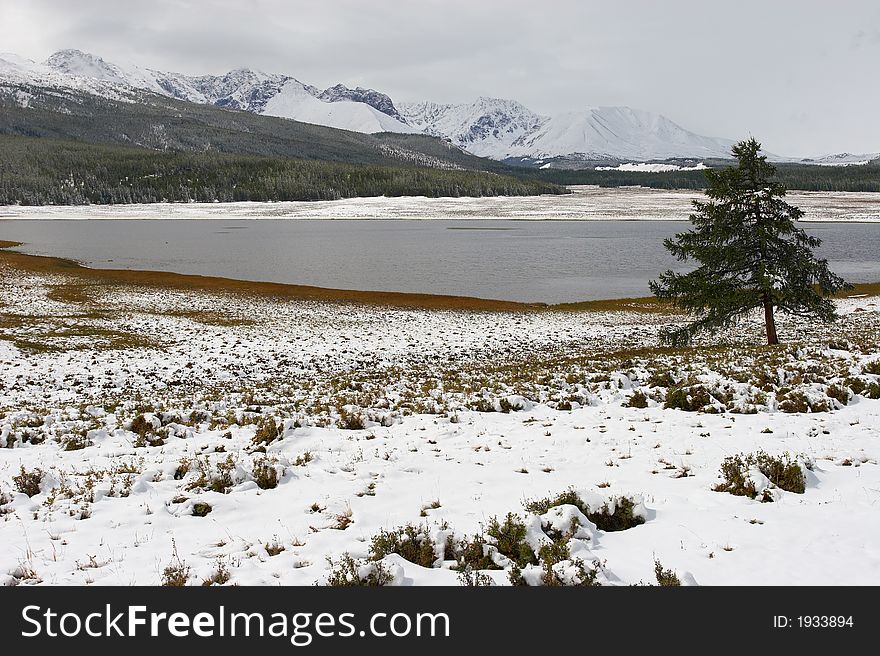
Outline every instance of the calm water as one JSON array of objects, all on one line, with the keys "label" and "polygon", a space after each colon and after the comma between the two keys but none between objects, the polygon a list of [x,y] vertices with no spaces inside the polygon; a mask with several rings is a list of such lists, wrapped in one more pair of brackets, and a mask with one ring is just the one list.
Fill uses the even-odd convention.
[{"label": "calm water", "polygon": [[[649,295],[647,281],[667,268],[682,268],[664,251],[661,240],[688,227],[685,221],[553,221],[357,220],[343,221],[321,220],[78,220],[0,220],[0,239],[24,242],[22,252],[71,258],[94,267],[157,270],[348,289],[435,293],[524,301],[556,302]],[[809,223],[804,228],[824,240],[820,253],[837,273],[854,282],[880,281],[880,224]]]}]

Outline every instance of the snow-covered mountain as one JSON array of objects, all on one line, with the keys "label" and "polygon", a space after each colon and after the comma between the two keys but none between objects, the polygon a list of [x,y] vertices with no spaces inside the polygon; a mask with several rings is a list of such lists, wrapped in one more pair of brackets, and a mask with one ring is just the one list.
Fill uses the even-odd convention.
[{"label": "snow-covered mountain", "polygon": [[[545,166],[577,167],[579,162],[606,160],[637,162],[674,159],[728,158],[734,141],[694,134],[661,115],[625,107],[598,107],[550,116],[539,115],[514,100],[481,97],[472,103],[446,104],[427,102],[397,104],[387,95],[376,90],[339,84],[322,90],[284,74],[270,74],[243,68],[220,75],[193,76],[144,68],[133,64],[110,63],[95,55],[76,50],[60,50],[41,63],[0,53],[0,87],[13,85],[18,102],[27,103],[27,86],[72,89],[116,100],[139,102],[138,92],[146,91],[182,100],[364,133],[422,133],[441,137],[473,154],[500,160],[517,160]],[[862,164],[878,156],[844,154],[800,160],[773,156],[774,160],[837,166]]]},{"label": "snow-covered mountain", "polygon": [[464,149],[476,155],[499,159],[507,158],[511,150],[524,139],[533,134],[547,122],[547,118],[539,116],[516,101],[481,97],[473,103],[456,105],[425,102],[399,105],[400,111],[409,124],[429,134],[445,137]]},{"label": "snow-covered mountain", "polygon": [[403,123],[407,122],[399,113],[392,100],[388,95],[375,90],[358,87],[351,89],[342,84],[338,84],[325,90],[318,95],[319,99],[331,102],[350,101],[364,103],[389,116]]},{"label": "snow-covered mountain", "polygon": [[687,131],[663,116],[626,107],[601,107],[547,117],[536,114],[517,102],[480,97],[475,103],[455,105],[439,105],[431,103],[402,104],[400,109],[407,122],[431,134],[447,136],[460,146],[476,154],[498,159],[517,158],[541,159],[563,157],[583,160],[628,159],[642,161],[655,159],[728,157],[734,141],[701,136]]},{"label": "snow-covered mountain", "polygon": [[842,167],[866,165],[875,160],[880,160],[880,153],[855,154],[847,153],[838,153],[834,154],[799,160],[798,161],[802,163],[808,163],[820,166]]},{"label": "snow-covered mountain", "polygon": [[237,69],[220,76],[191,76],[108,62],[97,56],[77,50],[63,50],[55,53],[43,64],[8,55],[0,55],[0,80],[63,88],[74,88],[94,94],[115,97],[130,89],[144,90],[186,101],[251,112],[364,133],[388,132],[413,133],[418,131],[399,119],[389,98],[390,114],[375,108],[366,98],[378,104],[385,95],[368,89],[346,90],[362,99],[356,101],[345,96],[338,87],[323,92],[290,76],[243,69]]}]

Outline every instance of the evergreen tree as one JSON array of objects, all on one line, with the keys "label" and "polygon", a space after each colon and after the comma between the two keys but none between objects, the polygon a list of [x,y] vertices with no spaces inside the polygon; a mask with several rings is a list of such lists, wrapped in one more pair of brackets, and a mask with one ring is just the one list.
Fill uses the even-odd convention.
[{"label": "evergreen tree", "polygon": [[681,261],[695,260],[701,265],[691,273],[681,274],[669,270],[650,283],[651,290],[659,299],[668,300],[697,318],[691,324],[665,332],[665,340],[674,345],[686,344],[697,333],[725,328],[754,309],[763,308],[768,344],[778,344],[774,310],[797,316],[812,316],[828,323],[836,319],[835,307],[829,296],[850,286],[829,270],[827,260],[815,258],[813,251],[821,242],[794,225],[804,212],[784,201],[785,187],[773,178],[775,169],[760,152],[761,146],[753,137],[735,145],[731,151],[739,166],[706,171],[708,201],[694,201],[695,213],[689,217],[694,228],[664,241],[665,248]]}]

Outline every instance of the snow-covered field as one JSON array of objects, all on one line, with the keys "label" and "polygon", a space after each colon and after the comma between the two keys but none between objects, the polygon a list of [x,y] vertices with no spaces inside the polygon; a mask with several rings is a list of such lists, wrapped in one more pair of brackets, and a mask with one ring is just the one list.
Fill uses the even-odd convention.
[{"label": "snow-covered field", "polygon": [[[158,584],[173,579],[267,585],[324,583],[331,575],[375,575],[403,584],[509,583],[512,576],[529,583],[594,579],[603,584],[655,583],[655,559],[688,584],[880,584],[880,349],[880,301],[868,296],[841,301],[842,320],[830,327],[783,321],[781,349],[760,348],[760,324],[750,321],[725,336],[724,345],[670,352],[655,349],[658,328],[675,317],[635,311],[496,313],[402,309],[100,285],[93,281],[0,269],[0,447],[0,577],[6,584]],[[806,483],[804,493],[780,490],[754,467],[745,473],[758,498],[715,491],[724,458],[758,451],[789,456]],[[394,553],[388,533],[411,523],[420,565]],[[570,490],[579,491],[579,505],[549,503],[528,513],[523,504]],[[460,562],[485,571],[465,576],[453,568]],[[506,541],[522,522],[514,558]],[[608,518],[626,520],[624,530],[609,530]]]},{"label": "snow-covered field", "polygon": [[[691,200],[702,197],[699,193],[685,190],[659,190],[644,188],[602,188],[584,185],[571,187],[573,194],[554,196],[462,198],[386,197],[357,198],[334,201],[261,203],[257,202],[79,206],[0,207],[0,218],[57,219],[139,218],[162,219],[203,218],[380,219],[475,219],[566,220],[683,220],[691,211]],[[788,201],[805,210],[805,221],[880,221],[880,193],[864,192],[789,192]]]}]

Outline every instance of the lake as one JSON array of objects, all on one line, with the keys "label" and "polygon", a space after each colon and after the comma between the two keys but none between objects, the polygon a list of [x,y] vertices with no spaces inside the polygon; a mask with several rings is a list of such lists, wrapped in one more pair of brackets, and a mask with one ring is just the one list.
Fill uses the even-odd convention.
[{"label": "lake", "polygon": [[[87,219],[77,221],[17,218],[0,220],[0,239],[23,242],[21,252],[70,258],[92,267],[155,270],[347,289],[448,294],[517,301],[549,303],[649,295],[647,281],[669,267],[684,270],[662,247],[663,239],[689,227],[684,221],[528,221],[501,219],[438,220],[218,219]],[[852,282],[880,281],[880,223],[809,222],[801,225],[824,242],[819,254],[829,260],[834,271]]]}]

